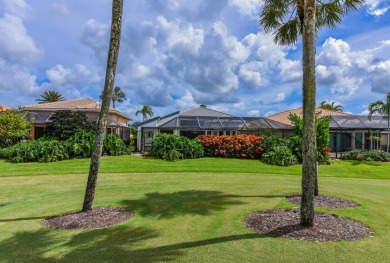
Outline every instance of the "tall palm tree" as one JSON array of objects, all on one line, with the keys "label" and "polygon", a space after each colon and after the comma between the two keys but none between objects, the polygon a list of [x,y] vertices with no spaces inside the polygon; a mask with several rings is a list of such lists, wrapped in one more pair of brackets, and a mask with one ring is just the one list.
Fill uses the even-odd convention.
[{"label": "tall palm tree", "polygon": [[303,80],[302,84],[303,100],[303,121],[302,158],[302,194],[300,214],[300,224],[309,227],[314,225],[314,194],[315,182],[317,177],[316,148],[315,109],[316,84],[315,69],[315,62],[316,40],[318,30],[324,26],[334,28],[341,23],[341,17],[346,14],[351,10],[357,10],[364,2],[364,0],[324,0],[320,1],[312,0],[264,0],[264,7],[260,15],[259,22],[260,27],[266,32],[274,35],[274,42],[280,45],[292,45],[297,43],[299,37],[302,36],[302,60]]},{"label": "tall palm tree", "polygon": [[[115,110],[115,101],[120,102],[118,103],[123,103],[124,99],[126,98],[126,94],[123,92],[119,86],[115,86],[113,95],[111,100],[112,102],[113,107]],[[100,94],[100,99],[103,100],[103,96],[101,95]]]},{"label": "tall palm tree", "polygon": [[123,7],[123,0],[113,0],[112,5],[112,17],[110,39],[106,69],[106,73],[102,104],[97,126],[96,137],[94,144],[91,160],[88,179],[86,189],[82,211],[87,212],[92,210],[96,188],[97,181],[103,145],[103,143],[106,127],[110,103],[113,94],[116,69],[120,44]]},{"label": "tall palm tree", "polygon": [[383,116],[383,117],[387,119],[387,149],[387,153],[389,153],[390,135],[390,92],[388,92],[384,101],[379,100],[369,104],[368,108],[369,114],[368,116],[371,121],[372,114],[379,114]]},{"label": "tall palm tree", "polygon": [[336,106],[336,102],[328,103],[326,101],[322,101],[320,104],[319,108],[329,110],[340,112],[343,112],[343,106],[341,104],[337,104]]},{"label": "tall palm tree", "polygon": [[137,110],[135,114],[136,114],[137,117],[140,114],[142,114],[143,118],[143,122],[144,121],[146,120],[148,116],[153,117],[154,114],[152,108],[148,105],[143,105],[142,109],[141,110]]},{"label": "tall palm tree", "polygon": [[39,102],[39,104],[53,102],[64,101],[65,99],[60,93],[56,91],[51,91],[51,90],[49,91],[44,91],[40,96],[41,98],[35,100]]}]

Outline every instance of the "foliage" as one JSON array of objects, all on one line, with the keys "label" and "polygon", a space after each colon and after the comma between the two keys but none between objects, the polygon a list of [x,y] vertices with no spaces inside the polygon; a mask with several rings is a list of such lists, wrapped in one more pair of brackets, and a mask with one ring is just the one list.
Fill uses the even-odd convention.
[{"label": "foliage", "polygon": [[191,140],[185,137],[181,137],[176,135],[159,133],[151,142],[150,154],[155,157],[162,159],[168,160],[191,159],[203,157],[204,154],[202,145],[198,139]]},{"label": "foliage", "polygon": [[379,150],[367,151],[363,151],[354,150],[343,153],[341,158],[344,160],[349,160],[368,161],[386,161],[390,158],[390,154],[384,151]]},{"label": "foliage", "polygon": [[40,96],[41,98],[35,100],[39,102],[39,104],[46,103],[62,101],[66,100],[65,99],[59,92],[55,91],[44,91]]},{"label": "foliage", "polygon": [[0,110],[0,147],[5,147],[13,145],[27,138],[28,138],[31,124],[27,121],[25,119],[22,114],[14,110]]},{"label": "foliage", "polygon": [[274,135],[265,135],[267,136],[263,136],[263,143],[265,151],[264,152],[266,153],[272,151],[276,147],[283,146],[287,146],[287,142],[285,140],[278,136]]},{"label": "foliage", "polygon": [[[329,163],[330,158],[329,157],[329,153],[331,149],[329,147],[330,136],[329,129],[329,124],[332,119],[328,116],[321,118],[316,118],[316,132],[317,154],[317,161],[320,163]],[[295,114],[290,114],[289,118],[294,125],[294,129],[295,133],[288,138],[287,143],[293,154],[298,157],[298,159],[301,163],[302,159],[302,144],[303,124],[303,119]]]},{"label": "foliage", "polygon": [[95,138],[95,134],[89,131],[83,130],[79,130],[66,141],[66,146],[70,157],[76,157],[87,158],[91,157],[92,153],[93,146]]},{"label": "foliage", "polygon": [[80,111],[73,111],[66,110],[62,111],[58,111],[52,114],[49,120],[46,124],[46,128],[45,131],[47,136],[55,138],[55,139],[63,141],[68,139],[79,130],[84,130],[94,132],[96,129],[96,123],[88,121],[88,119],[85,113]]},{"label": "foliage", "polygon": [[[272,33],[274,36],[274,42],[281,45],[292,45],[297,43],[298,39],[302,34],[302,31],[304,15],[303,1],[268,0],[265,0],[263,4],[264,7],[260,14],[259,20],[259,24],[266,33]],[[316,10],[316,31],[323,27],[334,28],[342,22],[341,17],[347,14],[351,11],[357,10],[365,2],[362,0],[350,0],[346,1],[334,0],[330,0],[326,1],[317,1]]]},{"label": "foliage", "polygon": [[12,148],[12,146],[4,148],[0,148],[0,159],[8,159],[10,155]]},{"label": "foliage", "polygon": [[[121,89],[119,86],[115,86],[113,94],[111,99],[113,106],[114,110],[115,108],[115,101],[122,103],[126,97],[126,95]],[[103,95],[100,95],[100,99],[103,100]]]},{"label": "foliage", "polygon": [[389,91],[386,96],[386,97],[385,101],[378,100],[378,101],[369,104],[368,108],[369,114],[368,116],[371,121],[371,119],[372,115],[377,114],[378,114],[384,117],[383,118],[387,119],[388,126],[387,127],[387,145],[386,152],[389,153],[390,141],[390,91]]},{"label": "foliage", "polygon": [[143,121],[145,121],[146,120],[148,116],[153,117],[154,114],[152,108],[148,105],[143,105],[142,109],[141,110],[137,110],[135,114],[136,114],[137,117],[140,113],[143,117]]},{"label": "foliage", "polygon": [[198,137],[204,148],[205,152],[205,156],[211,156],[231,158],[241,158],[260,159],[264,151],[263,138],[259,136],[249,135],[220,136],[206,135],[208,136],[202,135]]},{"label": "foliage", "polygon": [[124,155],[129,153],[129,149],[123,141],[113,134],[108,134],[106,135],[105,136],[103,146],[103,153],[107,155],[113,156]]},{"label": "foliage", "polygon": [[341,104],[337,104],[336,106],[336,102],[328,103],[326,101],[322,101],[320,104],[319,108],[329,110],[340,112],[344,111],[343,110],[343,106]]},{"label": "foliage", "polygon": [[34,141],[28,141],[20,143],[12,147],[8,157],[9,161],[18,163],[25,162],[52,162],[57,161],[64,160],[69,158],[65,145],[61,142],[57,140],[47,140],[46,138],[42,138]]},{"label": "foliage", "polygon": [[297,157],[293,155],[290,149],[286,146],[275,146],[271,151],[267,151],[262,157],[262,161],[268,164],[276,165],[281,166],[286,166],[293,165],[298,163]]}]

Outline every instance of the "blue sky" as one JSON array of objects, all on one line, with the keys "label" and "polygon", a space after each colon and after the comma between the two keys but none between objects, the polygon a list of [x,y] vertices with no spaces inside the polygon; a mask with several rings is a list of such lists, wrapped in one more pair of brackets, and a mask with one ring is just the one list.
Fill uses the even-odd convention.
[{"label": "blue sky", "polygon": [[[275,46],[270,35],[264,35],[257,25],[257,17],[261,8],[261,0],[125,0],[121,47],[116,82],[127,94],[127,100],[116,108],[137,119],[133,114],[145,104],[153,108],[155,115],[162,115],[178,110],[189,109],[204,103],[210,108],[241,116],[265,116],[301,106],[301,45],[287,47]],[[87,97],[98,100],[104,81],[111,12],[111,0],[44,0],[36,1],[14,0],[0,0],[0,104],[14,107],[33,104],[43,91],[54,90],[61,92],[68,100]],[[326,100],[341,103],[345,111],[359,114],[364,113],[369,103],[383,98],[390,89],[390,0],[368,0],[362,9],[345,17],[342,24],[335,30],[323,29],[317,42],[317,103]]]}]

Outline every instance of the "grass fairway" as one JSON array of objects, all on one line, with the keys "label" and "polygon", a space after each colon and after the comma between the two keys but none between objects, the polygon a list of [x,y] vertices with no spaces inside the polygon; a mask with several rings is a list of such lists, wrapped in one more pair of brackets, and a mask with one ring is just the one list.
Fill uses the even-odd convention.
[{"label": "grass fairway", "polygon": [[312,243],[260,236],[246,229],[241,222],[252,211],[282,207],[294,207],[285,201],[285,194],[300,191],[300,166],[283,168],[268,166],[252,160],[206,159],[172,162],[128,157],[104,158],[94,206],[117,206],[129,208],[136,213],[135,217],[120,225],[104,229],[92,230],[49,230],[40,224],[45,217],[81,209],[85,189],[88,160],[75,160],[50,164],[12,164],[0,161],[0,205],[5,204],[0,210],[0,262],[160,262],[164,261],[183,262],[390,262],[390,195],[389,164],[338,162],[330,166],[320,166],[320,191],[324,194],[350,199],[361,204],[360,208],[339,210],[319,209],[323,211],[347,217],[368,224],[376,234],[374,238],[351,242]]}]

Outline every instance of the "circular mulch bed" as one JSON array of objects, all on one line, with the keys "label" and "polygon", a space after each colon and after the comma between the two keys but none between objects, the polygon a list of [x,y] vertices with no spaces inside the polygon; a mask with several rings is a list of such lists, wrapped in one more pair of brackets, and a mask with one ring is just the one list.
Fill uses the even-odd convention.
[{"label": "circular mulch bed", "polygon": [[94,208],[89,212],[83,212],[79,211],[66,214],[49,218],[43,221],[42,225],[46,226],[52,229],[95,229],[107,227],[119,224],[127,220],[133,216],[133,212],[123,208],[109,207],[97,207],[99,208]]},{"label": "circular mulch bed", "polygon": [[248,228],[260,234],[263,234],[272,237],[281,237],[296,240],[320,242],[338,241],[345,240],[353,241],[374,236],[373,232],[365,225],[361,223],[341,217],[333,215],[317,212],[315,213],[314,222],[314,227],[304,227],[299,224],[300,220],[300,213],[298,209],[287,210],[279,209],[274,209],[276,210],[257,211],[249,215],[244,221],[244,225]]},{"label": "circular mulch bed", "polygon": [[[330,196],[319,195],[314,197],[314,205],[320,207],[327,207],[335,209],[348,208],[355,208],[360,206],[361,205],[357,203],[352,201],[331,196]],[[301,194],[290,194],[286,196],[287,201],[294,204],[299,205],[301,204]]]}]

